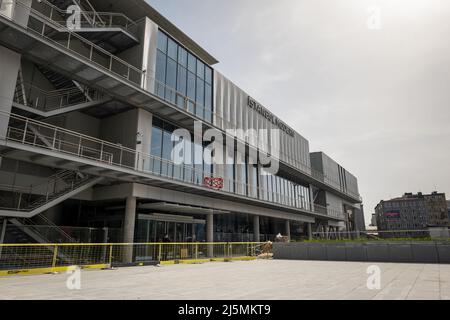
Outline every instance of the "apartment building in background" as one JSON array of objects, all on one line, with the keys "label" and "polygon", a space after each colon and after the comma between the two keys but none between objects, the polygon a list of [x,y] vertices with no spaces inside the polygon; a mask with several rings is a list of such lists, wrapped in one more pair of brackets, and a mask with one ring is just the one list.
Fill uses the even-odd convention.
[{"label": "apartment building in background", "polygon": [[408,193],[404,194],[404,196],[386,201],[381,201],[376,208],[376,214],[377,226],[379,231],[418,230],[428,230],[428,228],[443,227],[450,227],[450,222],[448,212],[448,205],[445,194],[436,192],[429,194],[424,194],[419,192],[418,194]]}]

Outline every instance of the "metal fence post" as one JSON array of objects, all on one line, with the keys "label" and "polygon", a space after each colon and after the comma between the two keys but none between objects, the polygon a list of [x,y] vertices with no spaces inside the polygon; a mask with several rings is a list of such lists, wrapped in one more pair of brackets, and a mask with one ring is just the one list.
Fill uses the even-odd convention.
[{"label": "metal fence post", "polygon": [[161,259],[162,255],[161,257],[162,251],[162,244],[159,244],[159,246],[158,259],[161,263]]},{"label": "metal fence post", "polygon": [[57,259],[58,251],[58,247],[59,246],[55,245],[53,259],[52,264],[52,268],[55,268],[56,267]]},{"label": "metal fence post", "polygon": [[8,220],[6,219],[4,219],[1,227],[0,236],[0,259],[2,254],[3,248],[3,246],[2,246],[4,242],[6,234]]},{"label": "metal fence post", "polygon": [[112,267],[113,253],[113,246],[111,243],[109,250],[109,264],[110,268]]},{"label": "metal fence post", "polygon": [[196,243],[195,246],[195,259],[198,260],[198,243]]}]

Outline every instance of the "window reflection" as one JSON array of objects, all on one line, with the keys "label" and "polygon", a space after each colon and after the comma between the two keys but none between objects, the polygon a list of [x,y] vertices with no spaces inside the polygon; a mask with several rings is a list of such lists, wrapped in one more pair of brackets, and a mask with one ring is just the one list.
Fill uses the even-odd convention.
[{"label": "window reflection", "polygon": [[[211,150],[207,148],[210,143],[206,142],[200,146],[190,141],[181,141],[185,146],[184,158],[185,165],[175,165],[172,159],[172,152],[175,144],[172,140],[172,134],[177,127],[154,116],[151,141],[151,155],[153,156],[147,169],[159,175],[198,185],[203,185],[205,177],[224,178],[224,191],[238,194],[258,199],[303,209],[310,209],[310,202],[309,187],[297,184],[289,180],[279,176],[267,174],[261,165],[249,164],[248,157],[241,157],[229,150],[226,154],[227,162],[220,176],[215,176],[214,169],[210,159],[211,155]],[[237,163],[237,159],[246,158],[246,164]],[[205,158],[210,160],[205,162]]]},{"label": "window reflection", "polygon": [[174,104],[180,108],[186,109],[197,116],[209,122],[212,122],[213,108],[213,98],[212,91],[213,73],[212,69],[164,33],[159,30],[156,63],[156,76],[155,93],[162,98],[169,102]]}]

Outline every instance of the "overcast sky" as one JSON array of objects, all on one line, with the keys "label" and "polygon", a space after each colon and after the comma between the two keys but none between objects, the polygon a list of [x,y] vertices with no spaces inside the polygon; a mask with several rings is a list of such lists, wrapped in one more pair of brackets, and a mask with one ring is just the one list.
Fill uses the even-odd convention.
[{"label": "overcast sky", "polygon": [[[193,0],[149,0],[150,4],[190,36],[221,62],[214,67],[245,90],[309,140],[311,151],[324,151],[358,177],[360,189],[365,205],[367,223],[379,200],[399,196],[406,192],[429,192],[436,190],[450,194],[450,0]],[[374,10],[366,10],[373,6],[380,8],[381,30],[368,29],[367,22]]]}]

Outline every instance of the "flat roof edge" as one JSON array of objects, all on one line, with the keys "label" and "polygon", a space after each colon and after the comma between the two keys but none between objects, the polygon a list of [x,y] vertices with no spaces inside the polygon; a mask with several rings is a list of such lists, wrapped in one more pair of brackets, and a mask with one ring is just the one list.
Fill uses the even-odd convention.
[{"label": "flat roof edge", "polygon": [[107,12],[111,11],[111,10],[125,14],[129,18],[134,21],[137,21],[143,18],[147,17],[176,39],[180,43],[195,54],[206,63],[210,65],[214,65],[220,62],[180,29],[166,18],[154,8],[145,0],[124,0],[120,1],[114,0],[90,0],[96,9]]}]

